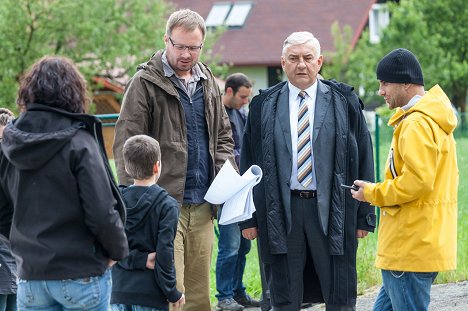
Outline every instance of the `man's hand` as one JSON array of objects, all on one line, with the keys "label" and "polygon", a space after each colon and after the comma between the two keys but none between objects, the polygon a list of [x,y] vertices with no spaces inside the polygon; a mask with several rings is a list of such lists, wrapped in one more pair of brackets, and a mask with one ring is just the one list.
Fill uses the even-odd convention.
[{"label": "man's hand", "polygon": [[108,259],[108,267],[110,268],[115,264],[118,262],[111,259]]},{"label": "man's hand", "polygon": [[253,239],[257,238],[257,228],[255,227],[251,228],[249,228],[242,230],[242,236],[246,239],[251,240],[255,240]]},{"label": "man's hand", "polygon": [[146,264],[146,268],[152,270],[156,269],[155,268],[156,252],[151,252],[153,253],[148,253],[147,261]]},{"label": "man's hand", "polygon": [[357,229],[356,232],[356,238],[364,238],[368,235],[368,231],[363,230],[361,229]]},{"label": "man's hand", "polygon": [[360,188],[356,191],[357,190],[350,190],[353,198],[359,201],[365,202],[364,193],[364,188],[371,183],[360,180],[356,180],[355,179],[354,184],[358,186]]},{"label": "man's hand", "polygon": [[181,308],[185,303],[185,296],[183,293],[181,297],[177,302],[172,303],[172,307],[176,310],[178,310],[178,308]]}]

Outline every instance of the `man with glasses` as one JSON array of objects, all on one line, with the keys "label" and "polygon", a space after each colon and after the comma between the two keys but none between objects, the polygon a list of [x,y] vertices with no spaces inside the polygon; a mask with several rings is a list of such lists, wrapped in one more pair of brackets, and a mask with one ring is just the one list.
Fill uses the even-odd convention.
[{"label": "man with glasses", "polygon": [[[159,141],[162,155],[161,161],[164,165],[158,184],[167,190],[180,204],[180,215],[174,248],[177,284],[177,288],[186,294],[186,304],[183,310],[211,311],[209,295],[210,290],[209,281],[212,247],[214,238],[213,217],[216,211],[204,199],[205,193],[216,174],[227,159],[234,163],[233,150],[234,145],[229,120],[222,103],[220,91],[209,68],[198,61],[201,53],[206,31],[205,22],[199,14],[187,9],[172,13],[168,20],[164,37],[165,50],[156,52],[147,63],[140,65],[137,72],[128,84],[124,97],[120,115],[115,128],[114,154],[120,183],[128,185],[132,183],[124,168],[122,153],[123,145],[127,138],[139,134],[145,134],[153,137]],[[152,254],[131,254],[133,267],[144,269]],[[159,260],[156,253],[156,265]]]}]

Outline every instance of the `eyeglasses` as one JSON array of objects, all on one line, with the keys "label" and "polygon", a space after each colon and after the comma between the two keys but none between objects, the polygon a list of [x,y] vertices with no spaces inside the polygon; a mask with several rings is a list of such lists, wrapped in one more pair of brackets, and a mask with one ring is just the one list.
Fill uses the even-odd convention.
[{"label": "eyeglasses", "polygon": [[195,53],[200,51],[203,45],[204,44],[202,44],[198,46],[189,46],[181,44],[175,44],[171,38],[169,37],[168,36],[169,40],[175,49],[179,51],[185,51],[187,48],[189,52],[191,52]]}]

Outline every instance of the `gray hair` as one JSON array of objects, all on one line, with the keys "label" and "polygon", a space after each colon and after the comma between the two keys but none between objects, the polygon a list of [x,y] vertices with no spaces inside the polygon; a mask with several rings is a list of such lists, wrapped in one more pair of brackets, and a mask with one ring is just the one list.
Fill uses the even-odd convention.
[{"label": "gray hair", "polygon": [[302,32],[295,32],[288,36],[284,42],[282,52],[282,56],[285,56],[286,51],[290,46],[294,45],[298,45],[311,42],[316,54],[315,56],[318,57],[322,54],[320,54],[321,51],[320,44],[318,40],[313,34],[309,32],[304,31]]},{"label": "gray hair", "polygon": [[204,19],[196,12],[189,9],[182,9],[171,14],[167,22],[166,27],[166,35],[170,36],[172,34],[172,30],[177,27],[182,27],[186,31],[194,31],[197,27],[201,30],[204,40],[206,32],[206,27]]},{"label": "gray hair", "polygon": [[13,111],[12,113],[9,109],[4,108],[0,108],[0,126],[6,126],[8,122],[9,122],[14,119],[15,115],[14,117]]}]

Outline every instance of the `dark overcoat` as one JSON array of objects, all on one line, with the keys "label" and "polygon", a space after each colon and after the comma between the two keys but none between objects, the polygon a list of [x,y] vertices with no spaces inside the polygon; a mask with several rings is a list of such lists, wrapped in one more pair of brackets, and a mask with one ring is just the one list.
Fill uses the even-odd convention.
[{"label": "dark overcoat", "polygon": [[[321,294],[317,279],[312,272],[308,278],[308,265],[304,274],[304,302],[314,302],[323,301],[323,295],[329,295],[328,303],[341,305],[352,304],[356,297],[357,278],[356,273],[356,254],[358,243],[355,236],[357,228],[372,232],[375,227],[375,219],[374,208],[367,203],[357,201],[352,198],[349,190],[341,189],[340,184],[352,184],[355,179],[374,181],[373,155],[371,138],[362,112],[363,104],[350,86],[334,81],[318,80],[313,133],[314,164],[317,178],[317,200],[321,229],[328,238],[331,264],[331,292]],[[274,287],[272,300],[275,305],[287,304],[289,299],[288,283],[295,280],[289,280],[287,270],[287,236],[291,229],[290,190],[290,180],[292,163],[289,112],[289,89],[285,81],[262,92],[252,100],[243,140],[241,156],[241,172],[245,172],[253,164],[260,166],[264,173],[262,181],[254,188],[254,201],[256,209],[252,219],[240,224],[241,229],[257,227],[259,236],[258,241],[261,251],[261,260],[271,268],[273,273],[269,288]]]}]

